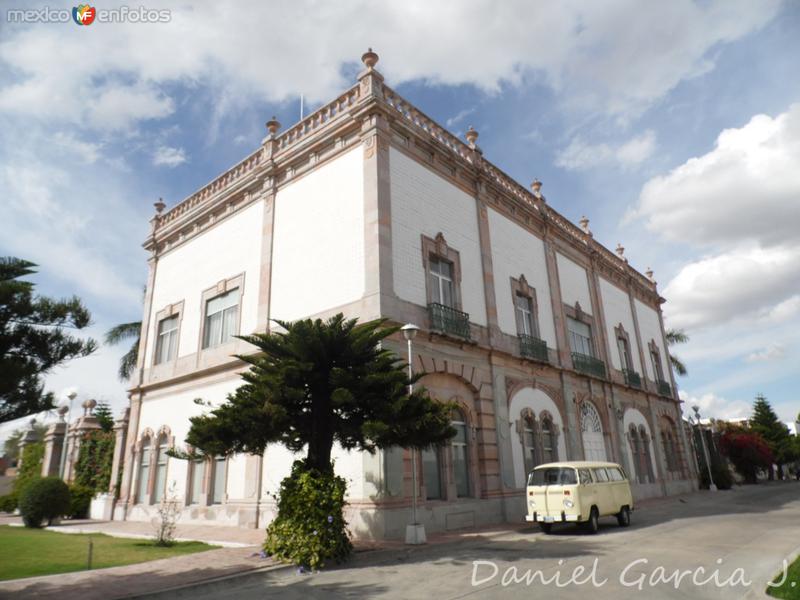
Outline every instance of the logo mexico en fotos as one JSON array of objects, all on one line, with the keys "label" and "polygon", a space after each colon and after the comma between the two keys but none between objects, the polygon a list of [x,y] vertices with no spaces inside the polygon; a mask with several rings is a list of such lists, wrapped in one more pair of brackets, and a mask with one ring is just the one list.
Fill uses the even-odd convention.
[{"label": "logo mexico en fotos", "polygon": [[12,23],[67,23],[71,21],[80,26],[88,26],[96,22],[101,23],[166,23],[171,21],[171,11],[167,9],[151,9],[141,6],[134,8],[127,6],[111,9],[99,9],[88,4],[81,4],[69,9],[45,7],[38,9],[10,9],[6,10],[7,22]]}]

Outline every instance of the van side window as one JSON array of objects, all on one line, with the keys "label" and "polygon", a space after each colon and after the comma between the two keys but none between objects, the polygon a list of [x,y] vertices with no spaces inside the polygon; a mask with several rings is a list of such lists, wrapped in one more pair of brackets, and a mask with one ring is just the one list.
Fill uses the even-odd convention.
[{"label": "van side window", "polygon": [[579,469],[580,484],[585,484],[592,483],[593,479],[591,473],[588,469]]},{"label": "van side window", "polygon": [[609,481],[609,478],[605,468],[598,468],[593,470],[595,478],[598,483],[607,482]]},{"label": "van side window", "polygon": [[617,468],[612,468],[607,470],[610,477],[611,481],[624,481],[625,478],[621,471]]}]

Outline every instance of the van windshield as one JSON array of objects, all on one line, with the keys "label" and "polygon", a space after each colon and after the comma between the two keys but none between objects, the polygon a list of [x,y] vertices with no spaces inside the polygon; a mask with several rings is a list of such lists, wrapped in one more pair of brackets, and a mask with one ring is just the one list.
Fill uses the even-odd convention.
[{"label": "van windshield", "polygon": [[534,486],[545,485],[572,485],[577,484],[577,475],[575,469],[558,467],[551,467],[533,470],[529,475],[528,485]]}]

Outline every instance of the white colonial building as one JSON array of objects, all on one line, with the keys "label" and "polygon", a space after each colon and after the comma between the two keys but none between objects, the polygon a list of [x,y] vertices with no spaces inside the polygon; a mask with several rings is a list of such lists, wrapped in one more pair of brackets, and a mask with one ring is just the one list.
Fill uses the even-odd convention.
[{"label": "white colonial building", "polygon": [[[114,518],[142,520],[151,518],[161,497],[174,493],[186,507],[180,521],[263,527],[274,515],[273,493],[294,459],[283,447],[270,447],[264,456],[235,455],[193,464],[166,456],[168,447],[184,448],[190,417],[206,410],[196,399],[219,405],[239,384],[245,365],[232,355],[254,351],[233,335],[269,331],[274,319],[323,318],[339,312],[365,321],[383,316],[396,324],[415,323],[423,329],[414,342],[413,369],[427,373],[421,381],[433,396],[461,405],[453,417],[458,434],[448,446],[420,452],[418,479],[421,517],[430,532],[523,519],[525,474],[534,464],[557,459],[606,459],[620,462],[631,476],[637,498],[683,492],[697,487],[665,341],[660,298],[651,272],[643,276],[629,265],[620,247],[615,254],[594,240],[585,219],[575,226],[544,201],[537,181],[530,192],[485,159],[476,143],[478,133],[470,128],[465,144],[395,93],[374,68],[378,56],[368,51],[356,85],[285,132],[274,119],[267,124],[269,133],[256,152],[168,211],[160,201],[145,248],[151,254],[138,367],[130,392],[130,415],[120,496]],[[349,521],[355,534],[379,538],[404,536],[412,494],[411,454],[399,448],[373,454],[334,451],[337,472],[349,480]],[[404,357],[405,342],[398,336],[389,343]]]}]

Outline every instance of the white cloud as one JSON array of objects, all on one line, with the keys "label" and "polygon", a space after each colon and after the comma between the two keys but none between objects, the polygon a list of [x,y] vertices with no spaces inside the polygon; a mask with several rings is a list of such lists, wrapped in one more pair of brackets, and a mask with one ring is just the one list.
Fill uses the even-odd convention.
[{"label": "white cloud", "polygon": [[662,290],[668,301],[663,307],[672,327],[693,329],[721,324],[736,318],[750,318],[751,322],[756,317],[776,319],[791,314],[798,301],[790,299],[797,295],[800,278],[800,248],[792,245],[765,249],[757,247],[738,248],[690,262],[682,267],[677,274]]},{"label": "white cloud", "polygon": [[768,245],[797,241],[797,225],[800,219],[800,104],[795,104],[779,116],[756,115],[742,128],[725,130],[718,136],[715,148],[703,156],[692,158],[665,175],[653,178],[644,185],[636,214],[644,219],[649,230],[667,239],[697,245],[720,244],[730,245],[749,240]]},{"label": "white cloud", "polygon": [[173,168],[188,161],[184,149],[165,146],[160,146],[155,150],[153,157],[153,164],[157,166],[165,166]]},{"label": "white cloud", "polygon": [[[341,67],[356,61],[367,45],[379,40],[383,61],[380,66],[392,84],[421,79],[434,83],[471,84],[492,93],[532,77],[556,90],[564,105],[605,114],[628,115],[640,111],[684,81],[714,68],[712,50],[761,28],[777,14],[779,0],[759,2],[720,0],[699,3],[686,0],[649,4],[644,8],[635,0],[621,0],[611,3],[562,2],[545,4],[523,1],[478,3],[409,1],[401,3],[319,3],[310,1],[283,4],[257,3],[234,10],[220,4],[173,6],[171,23],[150,25],[96,24],[88,31],[63,26],[5,27],[0,59],[16,77],[0,89],[0,110],[114,130],[126,130],[139,120],[163,118],[175,109],[170,93],[172,84],[206,85],[227,99],[281,101],[304,94],[311,103],[326,101],[352,83]],[[53,56],[74,56],[67,68]],[[269,35],[264,35],[264,23],[269,23]]]},{"label": "white cloud", "polygon": [[772,345],[750,354],[746,358],[746,362],[762,362],[776,360],[781,358],[785,355],[786,349],[782,344],[772,344]]},{"label": "white cloud", "polygon": [[656,136],[654,131],[648,130],[618,145],[611,145],[607,143],[589,143],[579,136],[575,136],[567,147],[557,153],[555,164],[569,170],[582,170],[600,167],[613,166],[628,168],[637,166],[652,155],[656,147]]},{"label": "white cloud", "polygon": [[445,123],[447,127],[452,127],[456,125],[462,121],[468,116],[475,113],[475,108],[468,108],[460,111],[455,115],[447,119]]},{"label": "white cloud", "polygon": [[750,416],[752,412],[752,407],[750,402],[739,400],[729,400],[713,393],[693,394],[683,390],[679,390],[679,397],[684,403],[684,416],[690,416],[694,417],[693,406],[699,406],[701,418],[730,419],[744,418]]}]

